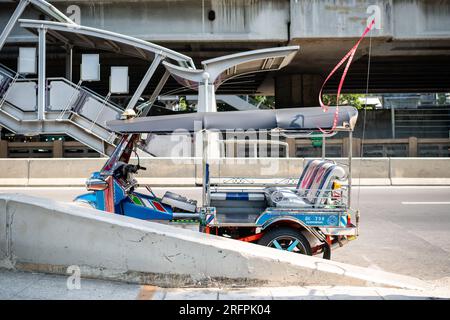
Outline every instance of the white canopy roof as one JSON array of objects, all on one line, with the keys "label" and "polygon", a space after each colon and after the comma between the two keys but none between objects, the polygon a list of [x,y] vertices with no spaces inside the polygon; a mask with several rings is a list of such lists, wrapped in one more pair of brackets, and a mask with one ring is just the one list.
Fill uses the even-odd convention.
[{"label": "white canopy roof", "polygon": [[133,56],[147,60],[152,60],[154,55],[158,54],[176,61],[181,65],[188,68],[195,68],[192,59],[187,56],[164,47],[136,38],[113,32],[95,28],[78,25],[79,24],[39,20],[19,19],[20,26],[26,28],[32,32],[37,34],[37,29],[46,27],[48,35],[58,41],[76,46],[110,51],[126,55]]},{"label": "white canopy roof", "polygon": [[289,64],[299,50],[299,46],[286,46],[248,51],[224,56],[212,59],[206,60],[202,62],[203,70],[193,70],[174,65],[168,62],[162,62],[166,68],[180,84],[187,87],[194,88],[200,83],[204,81],[205,76],[209,79],[209,83],[214,83],[216,88],[226,81],[241,75],[258,72],[278,70]]}]

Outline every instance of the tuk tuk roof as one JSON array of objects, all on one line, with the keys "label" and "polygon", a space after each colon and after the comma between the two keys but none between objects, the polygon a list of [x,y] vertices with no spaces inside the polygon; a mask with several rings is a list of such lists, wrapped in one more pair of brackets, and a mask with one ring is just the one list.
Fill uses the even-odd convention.
[{"label": "tuk tuk roof", "polygon": [[[275,129],[307,131],[305,130],[329,129],[333,127],[333,123],[336,107],[330,107],[328,111],[324,112],[320,107],[306,107],[304,108],[293,108],[270,110],[262,110],[219,112],[203,112],[173,115],[150,117],[142,117],[125,120],[115,120],[107,122],[107,126],[113,131],[121,133],[167,133],[177,131],[182,131],[195,132],[203,129],[210,130],[270,130]],[[357,120],[358,112],[356,108],[349,106],[339,106],[338,121],[336,131],[341,130],[353,130]]]}]

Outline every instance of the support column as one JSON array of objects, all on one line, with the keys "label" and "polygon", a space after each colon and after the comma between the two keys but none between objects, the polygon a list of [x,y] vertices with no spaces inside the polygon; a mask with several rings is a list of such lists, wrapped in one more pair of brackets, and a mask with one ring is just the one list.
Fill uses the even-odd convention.
[{"label": "support column", "polygon": [[288,145],[288,154],[289,158],[295,158],[296,156],[296,143],[295,138],[286,138],[286,141]]},{"label": "support column", "polygon": [[395,139],[396,137],[395,119],[395,111],[394,106],[391,106],[391,127],[392,135],[392,139]]},{"label": "support column", "polygon": [[161,91],[168,79],[170,75],[170,72],[166,70],[163,76],[160,80],[157,86],[152,94],[151,99],[150,97],[149,103],[142,112],[141,116],[143,117],[147,116],[152,106],[156,100]]},{"label": "support column", "polygon": [[7,158],[8,156],[8,141],[4,140],[0,140],[0,158]]},{"label": "support column", "polygon": [[46,34],[47,30],[44,28],[38,28],[39,35],[38,52],[38,104],[37,102],[38,110],[38,120],[44,120],[45,118],[46,95]]},{"label": "support column", "polygon": [[28,0],[21,0],[17,6],[14,12],[10,18],[7,24],[0,35],[0,52],[3,47],[9,35],[16,23],[19,18],[22,14],[29,2]]},{"label": "support column", "polygon": [[417,137],[409,137],[408,140],[409,153],[409,157],[417,157],[418,151],[418,141]]},{"label": "support column", "polygon": [[215,95],[215,88],[214,84],[209,84],[209,79],[205,79],[204,83],[199,84],[198,91],[199,100],[198,101],[197,112],[216,112],[217,110],[216,100]]},{"label": "support column", "polygon": [[129,109],[133,109],[137,103],[143,92],[148,84],[150,80],[157,68],[163,58],[163,56],[156,54],[152,63],[141,81],[139,85],[128,104],[126,108],[127,110]]},{"label": "support column", "polygon": [[275,78],[275,100],[276,108],[297,107],[311,107],[319,105],[318,96],[323,80],[321,76],[316,74],[292,74],[288,75],[282,75]]},{"label": "support column", "polygon": [[53,143],[53,158],[63,158],[64,149],[63,146],[63,141],[61,140],[54,140]]},{"label": "support column", "polygon": [[69,44],[66,48],[66,58],[65,62],[66,62],[65,66],[66,78],[67,79],[72,82],[73,82],[73,47],[70,45]]}]

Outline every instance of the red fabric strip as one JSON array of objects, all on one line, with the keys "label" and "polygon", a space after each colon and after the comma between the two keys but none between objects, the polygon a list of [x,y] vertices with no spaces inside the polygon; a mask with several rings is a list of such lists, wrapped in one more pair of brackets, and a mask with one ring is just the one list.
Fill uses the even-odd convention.
[{"label": "red fabric strip", "polygon": [[330,133],[334,131],[337,125],[338,120],[339,106],[339,99],[342,87],[349,68],[351,64],[357,49],[359,45],[364,38],[367,34],[372,28],[375,23],[374,18],[368,26],[367,26],[359,40],[357,42],[347,53],[339,62],[328,75],[323,83],[319,93],[319,102],[322,109],[323,109],[325,113],[328,109],[329,105],[325,105],[322,100],[322,93],[323,89],[328,81],[335,72],[342,66],[345,61],[348,61],[341,76],[341,78],[338,86],[336,102],[336,108],[333,121],[333,125],[330,131],[326,131],[320,128],[318,129],[323,133]]}]

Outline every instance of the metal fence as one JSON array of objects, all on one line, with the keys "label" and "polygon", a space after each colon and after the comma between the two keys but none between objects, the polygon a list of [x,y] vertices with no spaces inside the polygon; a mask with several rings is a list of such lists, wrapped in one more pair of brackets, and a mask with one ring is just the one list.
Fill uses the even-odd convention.
[{"label": "metal fence", "polygon": [[[367,139],[363,141],[358,138],[353,138],[353,155],[357,157],[362,153],[362,157],[450,157],[450,139],[440,138],[433,139],[429,138],[422,138],[410,137],[402,139]],[[289,148],[294,150],[290,151],[290,157],[321,157],[321,147],[313,146],[311,142],[306,140],[301,141],[297,140],[295,141],[290,141]],[[347,138],[341,139],[331,139],[327,141],[326,154],[327,157],[344,157],[348,155],[347,147],[348,143]]]},{"label": "metal fence", "polygon": [[16,142],[0,141],[0,158],[75,158],[87,158],[100,157],[99,153],[79,142],[73,141],[65,141],[57,140],[52,142]]}]

